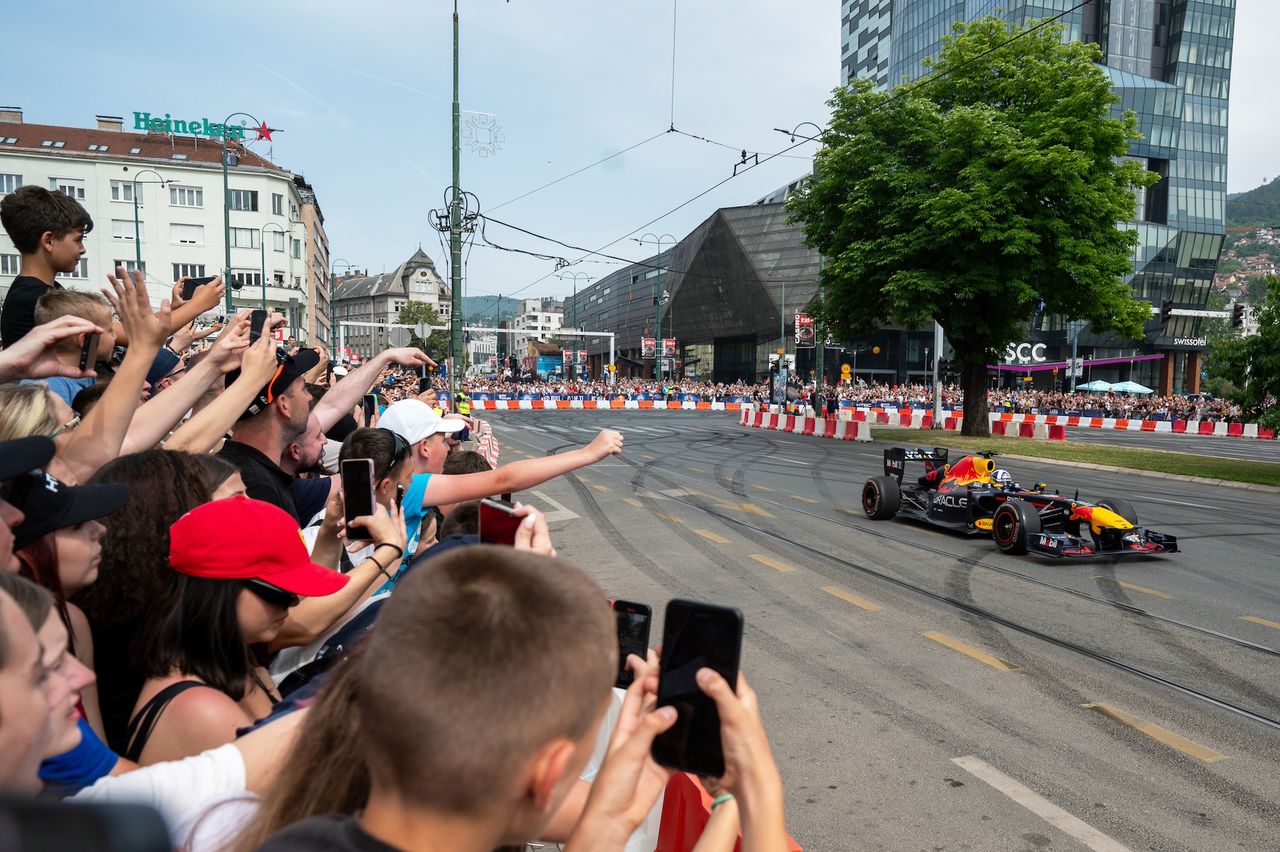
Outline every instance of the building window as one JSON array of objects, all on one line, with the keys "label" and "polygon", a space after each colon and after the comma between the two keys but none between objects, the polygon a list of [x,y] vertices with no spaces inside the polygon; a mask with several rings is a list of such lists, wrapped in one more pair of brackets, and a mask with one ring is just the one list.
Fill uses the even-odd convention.
[{"label": "building window", "polygon": [[273,250],[282,253],[286,250],[286,235],[280,231],[272,231],[273,241]]},{"label": "building window", "polygon": [[136,270],[140,270],[145,277],[146,271],[146,265],[145,261],[140,264],[135,260],[118,259],[113,262],[112,270],[113,274],[121,267],[124,267],[130,275]]},{"label": "building window", "polygon": [[[134,199],[134,184],[130,182],[114,180],[110,182],[111,200],[121,202],[132,202]],[[141,203],[141,197],[137,200]]]},{"label": "building window", "polygon": [[302,255],[301,250],[301,241],[297,239],[292,239],[292,258],[301,258]]},{"label": "building window", "polygon": [[60,191],[74,199],[82,201],[85,199],[85,185],[83,180],[77,179],[51,178],[49,184],[49,188],[53,191]]},{"label": "building window", "polygon": [[278,216],[283,215],[284,197],[282,194],[272,193],[272,214]]},{"label": "building window", "polygon": [[238,211],[254,212],[258,212],[258,192],[250,190],[230,190],[230,209]]},{"label": "building window", "polygon": [[87,258],[81,258],[79,261],[75,270],[69,273],[59,273],[56,277],[60,278],[79,279],[88,279],[89,275],[88,268],[88,262]]},{"label": "building window", "polygon": [[273,286],[281,287],[285,287],[286,274],[282,271],[277,270],[273,272]]},{"label": "building window", "polygon": [[61,148],[65,147],[65,141],[48,140],[43,140],[40,147],[53,148]]},{"label": "building window", "polygon": [[301,276],[293,276],[293,287],[296,289],[301,289],[302,284],[301,283]]},{"label": "building window", "polygon": [[16,254],[0,254],[0,275],[7,276],[15,276],[19,274],[20,262],[20,256]]},{"label": "building window", "polygon": [[204,245],[204,226],[200,225],[172,223],[170,227],[172,243],[186,245]]},{"label": "building window", "polygon": [[141,149],[137,147],[134,147],[130,149],[130,154],[136,155],[137,154],[141,153]]},{"label": "building window", "polygon": [[244,228],[231,228],[230,231],[232,247],[256,249],[260,247],[260,235],[258,231],[254,229]]},{"label": "building window", "polygon": [[170,206],[203,208],[203,188],[190,186],[174,186],[170,185]]},{"label": "building window", "polygon": [[131,241],[135,241],[136,231],[140,232],[143,223],[138,222],[136,229],[134,220],[112,220],[112,238],[116,240]]},{"label": "building window", "polygon": [[171,159],[180,161],[188,159],[188,155],[184,153],[175,153],[171,155]]},{"label": "building window", "polygon": [[22,176],[17,174],[0,174],[0,195],[12,193],[23,185]]},{"label": "building window", "polygon": [[0,143],[14,145],[17,141],[17,137],[0,137]]},{"label": "building window", "polygon": [[105,145],[97,144],[91,144],[87,147],[89,151],[106,152],[109,146]]},{"label": "building window", "polygon": [[173,278],[175,281],[185,276],[186,277],[196,278],[205,277],[205,264],[178,263],[172,264]]},{"label": "building window", "polygon": [[229,277],[229,282],[232,287],[236,289],[247,286],[261,287],[262,283],[262,276],[260,270],[231,270]]}]

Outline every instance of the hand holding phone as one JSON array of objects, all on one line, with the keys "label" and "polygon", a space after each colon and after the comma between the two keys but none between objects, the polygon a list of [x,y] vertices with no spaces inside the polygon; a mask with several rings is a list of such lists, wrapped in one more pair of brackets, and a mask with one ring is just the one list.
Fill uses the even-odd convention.
[{"label": "hand holding phone", "polygon": [[353,526],[352,522],[355,518],[373,515],[376,504],[373,478],[374,464],[372,458],[347,459],[341,463],[341,474],[344,502],[344,518],[347,526],[348,540],[361,537],[365,534],[364,527]]},{"label": "hand holding phone", "polygon": [[627,655],[634,654],[642,658],[646,657],[649,645],[652,610],[648,605],[619,599],[614,601],[612,607],[615,616],[619,649],[619,665],[615,686],[622,689],[628,688],[634,680],[634,674],[627,667]]},{"label": "hand holding phone", "polygon": [[184,301],[190,301],[194,296],[197,288],[213,281],[217,276],[204,276],[206,277],[188,278],[183,283],[183,287],[181,296]]},{"label": "hand holding phone", "polygon": [[657,705],[674,707],[677,712],[676,724],[653,740],[652,757],[663,766],[719,778],[726,771],[721,737],[720,718],[715,701],[703,692],[695,677],[701,668],[710,668],[731,684],[737,683],[743,631],[743,616],[738,609],[677,599],[669,602],[666,612]]},{"label": "hand holding phone", "polygon": [[263,309],[255,309],[251,311],[250,320],[249,340],[251,345],[255,342],[262,336],[268,316],[268,311]]},{"label": "hand holding phone", "polygon": [[96,365],[99,339],[99,334],[95,333],[86,333],[80,354],[79,367],[82,373],[86,371],[93,371]]},{"label": "hand holding phone", "polygon": [[480,503],[478,517],[480,542],[512,546],[515,542],[517,529],[522,521],[521,517],[514,514],[515,509],[512,504],[486,497]]}]

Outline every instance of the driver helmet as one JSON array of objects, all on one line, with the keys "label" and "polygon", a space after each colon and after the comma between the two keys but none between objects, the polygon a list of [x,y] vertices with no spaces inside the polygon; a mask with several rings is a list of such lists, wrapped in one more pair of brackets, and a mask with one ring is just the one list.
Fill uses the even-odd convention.
[{"label": "driver helmet", "polygon": [[995,469],[992,473],[992,480],[996,485],[1004,487],[1010,486],[1014,483],[1011,475],[1006,469]]}]

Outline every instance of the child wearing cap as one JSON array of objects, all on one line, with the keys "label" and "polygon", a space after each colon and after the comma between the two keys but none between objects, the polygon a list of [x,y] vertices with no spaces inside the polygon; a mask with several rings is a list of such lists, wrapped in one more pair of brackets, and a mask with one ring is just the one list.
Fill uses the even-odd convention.
[{"label": "child wearing cap", "polygon": [[345,587],[348,577],[312,562],[292,516],[271,504],[241,496],[201,505],[177,520],[170,528],[169,564],[175,579],[165,598],[158,601],[139,634],[136,646],[145,681],[130,722],[126,757],[143,765],[189,756],[234,740],[236,730],[268,714],[278,696],[253,649],[273,641],[301,596],[327,596]]}]

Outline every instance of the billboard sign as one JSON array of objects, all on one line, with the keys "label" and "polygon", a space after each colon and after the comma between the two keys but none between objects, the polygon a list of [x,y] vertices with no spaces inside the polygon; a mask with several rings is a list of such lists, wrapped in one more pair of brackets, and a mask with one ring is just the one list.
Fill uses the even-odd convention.
[{"label": "billboard sign", "polygon": [[797,313],[794,318],[794,345],[798,348],[813,348],[815,344],[815,330],[813,318],[803,314]]},{"label": "billboard sign", "polygon": [[647,359],[656,357],[655,348],[656,342],[654,338],[646,338],[641,339],[641,357]]}]

